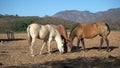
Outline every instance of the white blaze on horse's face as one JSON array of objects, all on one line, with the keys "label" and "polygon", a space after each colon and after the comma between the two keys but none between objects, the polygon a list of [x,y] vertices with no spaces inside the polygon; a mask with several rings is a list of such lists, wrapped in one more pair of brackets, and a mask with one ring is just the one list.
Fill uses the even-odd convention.
[{"label": "white blaze on horse's face", "polygon": [[60,53],[64,53],[64,44],[62,43],[58,45],[61,45],[59,46],[58,47]]},{"label": "white blaze on horse's face", "polygon": [[[60,36],[57,36],[56,39],[56,41],[58,45],[58,49],[60,53],[64,53],[64,42],[63,44],[62,40]],[[58,38],[59,38],[59,39],[58,40]]]}]

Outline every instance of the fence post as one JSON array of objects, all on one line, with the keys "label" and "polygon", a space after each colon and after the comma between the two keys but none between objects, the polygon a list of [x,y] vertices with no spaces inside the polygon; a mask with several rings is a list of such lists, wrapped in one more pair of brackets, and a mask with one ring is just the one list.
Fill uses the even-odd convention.
[{"label": "fence post", "polygon": [[10,39],[14,39],[14,32],[12,31],[8,31],[6,32],[7,34],[7,38]]}]

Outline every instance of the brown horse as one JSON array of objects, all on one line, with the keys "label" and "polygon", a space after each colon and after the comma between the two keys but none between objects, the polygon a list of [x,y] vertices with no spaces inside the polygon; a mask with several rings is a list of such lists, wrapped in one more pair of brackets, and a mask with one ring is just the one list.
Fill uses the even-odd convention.
[{"label": "brown horse", "polygon": [[56,29],[57,29],[61,36],[64,41],[64,46],[65,52],[69,51],[67,52],[72,51],[67,49],[71,49],[71,48],[70,44],[68,47],[67,44],[69,39],[67,31],[64,26],[60,24],[61,25],[55,25]]},{"label": "brown horse", "polygon": [[110,30],[108,24],[107,24],[104,22],[95,22],[97,23],[87,24],[80,24],[73,28],[73,29],[70,34],[69,39],[71,41],[70,43],[69,41],[69,45],[73,45],[71,42],[73,42],[73,41],[76,36],[78,40],[77,45],[79,48],[79,44],[81,40],[84,50],[85,51],[86,50],[84,42],[84,38],[89,39],[96,37],[97,35],[101,36],[100,45],[99,49],[97,50],[100,50],[102,46],[104,41],[106,41],[107,47],[107,51],[109,51],[109,40],[107,38],[108,34],[109,36]]}]

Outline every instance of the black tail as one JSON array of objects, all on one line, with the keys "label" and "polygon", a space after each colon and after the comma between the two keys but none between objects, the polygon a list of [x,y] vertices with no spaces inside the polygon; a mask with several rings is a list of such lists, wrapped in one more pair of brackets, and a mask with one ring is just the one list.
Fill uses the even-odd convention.
[{"label": "black tail", "polygon": [[110,33],[110,28],[108,24],[106,22],[105,25],[107,26],[108,32],[108,36]]}]

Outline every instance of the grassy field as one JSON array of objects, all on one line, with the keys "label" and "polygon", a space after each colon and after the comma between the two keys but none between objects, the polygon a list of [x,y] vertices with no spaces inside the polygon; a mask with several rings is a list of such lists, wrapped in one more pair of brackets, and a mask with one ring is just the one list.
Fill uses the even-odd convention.
[{"label": "grassy field", "polygon": [[[57,49],[56,44],[56,42],[52,42],[51,45],[52,45],[52,49],[53,53],[51,55],[47,54],[46,49],[47,48],[44,48],[43,53],[43,55],[39,55],[40,47],[41,49],[42,40],[38,40],[37,38],[34,48],[34,54],[36,55],[35,57],[31,57],[30,54],[29,45],[26,39],[27,34],[25,33],[15,33],[15,40],[7,40],[6,34],[0,34],[0,38],[3,43],[0,43],[0,67],[7,68],[120,68],[120,31],[112,31],[108,37],[108,38],[110,42],[110,46],[111,52],[106,52],[106,44],[104,44],[101,51],[98,51],[99,45],[99,43],[100,37],[98,36],[92,39],[85,39],[85,44],[88,51],[86,52],[83,51],[81,45],[80,46],[81,48],[77,51],[72,52],[70,53],[60,54]],[[74,46],[76,46],[76,40],[74,40]]]}]

